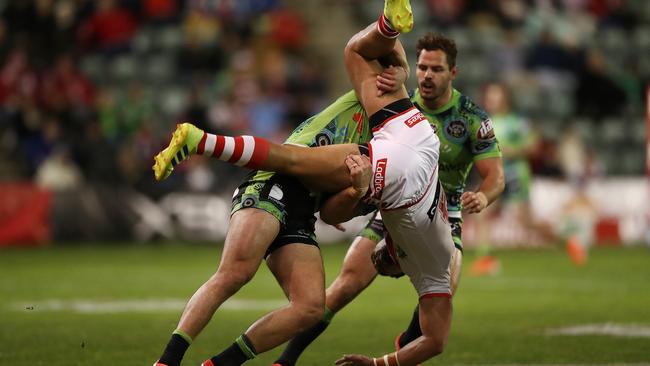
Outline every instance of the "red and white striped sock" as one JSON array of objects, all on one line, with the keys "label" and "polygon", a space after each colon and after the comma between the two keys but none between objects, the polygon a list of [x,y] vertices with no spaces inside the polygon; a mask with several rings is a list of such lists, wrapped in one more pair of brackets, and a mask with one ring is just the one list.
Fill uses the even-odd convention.
[{"label": "red and white striped sock", "polygon": [[252,169],[259,169],[266,160],[269,153],[269,142],[262,138],[247,135],[234,137],[204,133],[197,148],[197,154],[211,156],[223,161],[226,161],[235,165]]},{"label": "red and white striped sock", "polygon": [[382,13],[377,22],[377,29],[380,34],[385,37],[391,39],[398,37],[400,34],[400,32],[394,30],[391,25],[389,21]]}]

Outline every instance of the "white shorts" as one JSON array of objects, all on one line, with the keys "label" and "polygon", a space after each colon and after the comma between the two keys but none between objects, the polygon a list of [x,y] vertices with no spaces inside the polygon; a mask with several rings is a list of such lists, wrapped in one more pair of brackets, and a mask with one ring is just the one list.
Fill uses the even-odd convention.
[{"label": "white shorts", "polygon": [[374,137],[368,144],[373,171],[373,175],[370,187],[370,201],[382,208],[395,208],[409,205],[422,198],[425,189],[432,180],[437,168],[439,151],[439,140],[425,116],[413,107],[388,119],[381,125],[373,130]]},{"label": "white shorts", "polygon": [[450,274],[450,264],[455,248],[447,215],[446,200],[443,189],[437,181],[437,175],[434,182],[430,184],[421,200],[409,206],[395,209],[385,209],[381,211],[383,221],[388,233],[385,239],[390,250],[399,263],[403,271],[409,278],[418,293],[419,297],[440,296],[451,297]]}]

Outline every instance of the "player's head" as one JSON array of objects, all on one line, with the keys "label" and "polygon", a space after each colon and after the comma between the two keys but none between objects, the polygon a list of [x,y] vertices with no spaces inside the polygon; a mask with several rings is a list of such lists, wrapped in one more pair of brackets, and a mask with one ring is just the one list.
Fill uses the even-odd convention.
[{"label": "player's head", "polygon": [[457,49],[454,41],[439,34],[428,33],[417,41],[417,53],[416,74],[421,97],[425,100],[435,100],[446,94],[451,87],[451,82],[455,78],[457,73],[456,62]]},{"label": "player's head", "polygon": [[482,93],[482,105],[489,114],[493,114],[507,113],[510,109],[510,104],[511,96],[509,88],[504,84],[496,82],[489,82],[483,86]]}]

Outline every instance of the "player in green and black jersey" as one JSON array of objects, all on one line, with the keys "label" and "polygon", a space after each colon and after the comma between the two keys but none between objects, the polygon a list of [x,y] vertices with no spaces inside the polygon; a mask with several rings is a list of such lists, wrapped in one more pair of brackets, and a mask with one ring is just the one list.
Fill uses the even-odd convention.
[{"label": "player in green and black jersey", "polygon": [[[530,206],[530,192],[532,180],[532,174],[529,159],[537,144],[537,135],[531,126],[529,119],[513,110],[511,102],[511,92],[506,85],[496,82],[490,82],[483,87],[483,103],[491,115],[495,131],[499,136],[499,140],[503,155],[503,161],[505,181],[505,189],[497,205],[490,206],[490,210],[507,211],[507,216],[512,218],[513,223],[520,226],[525,232],[539,236],[545,241],[552,241],[557,240],[554,230],[548,223],[535,219]],[[489,224],[484,220],[477,220],[477,229]]]},{"label": "player in green and black jersey", "polygon": [[[453,238],[458,249],[462,250],[461,229],[462,219],[461,211],[464,207],[468,212],[477,213],[481,211],[499,195],[493,191],[499,191],[501,171],[501,152],[495,136],[491,121],[487,113],[466,96],[455,89],[451,89],[451,96],[447,102],[440,106],[428,107],[431,103],[424,98],[419,88],[413,92],[412,100],[427,118],[434,128],[441,142],[440,149],[439,172],[440,179],[446,194],[450,221],[453,227]],[[465,192],[466,180],[470,170],[475,163],[483,179],[483,187],[487,194],[479,188],[478,192]]]},{"label": "player in green and black jersey", "polygon": [[[242,335],[226,351],[215,357],[243,362],[273,344],[279,344],[308,324],[314,324],[323,313],[324,293],[324,272],[322,259],[314,234],[315,215],[319,200],[318,194],[310,191],[298,178],[265,171],[253,171],[234,193],[230,224],[218,270],[193,296],[184,311],[179,324],[156,365],[178,365],[193,339],[208,322],[217,307],[246,283],[255,273],[264,258],[290,300],[289,305],[276,310],[257,321],[248,331],[267,334],[256,350],[246,335]],[[353,91],[349,91],[320,113],[308,119],[295,129],[285,143],[304,149],[329,145],[361,147],[373,137],[366,112]],[[167,149],[157,155],[154,170],[156,179],[163,180],[172,173],[173,167],[194,154],[208,155],[227,160],[234,164],[247,166],[258,159],[255,150],[248,147],[245,141],[256,143],[253,137],[245,136],[230,139],[206,133],[189,123],[178,125]],[[382,74],[390,77],[386,84],[397,83],[402,87],[408,71],[399,66],[386,68]],[[181,329],[181,324],[187,329],[192,329],[192,335]],[[346,171],[350,168],[341,162]]]}]

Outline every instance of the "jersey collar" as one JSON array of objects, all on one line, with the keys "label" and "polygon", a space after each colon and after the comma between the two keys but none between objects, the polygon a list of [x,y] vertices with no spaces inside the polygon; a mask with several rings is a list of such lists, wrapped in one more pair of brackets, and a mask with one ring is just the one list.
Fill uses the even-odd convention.
[{"label": "jersey collar", "polygon": [[415,91],[415,93],[413,101],[418,104],[418,107],[423,111],[428,114],[437,114],[445,111],[449,109],[458,102],[461,94],[454,88],[452,91],[452,95],[449,101],[444,105],[434,110],[427,108],[420,94],[418,87]]}]

